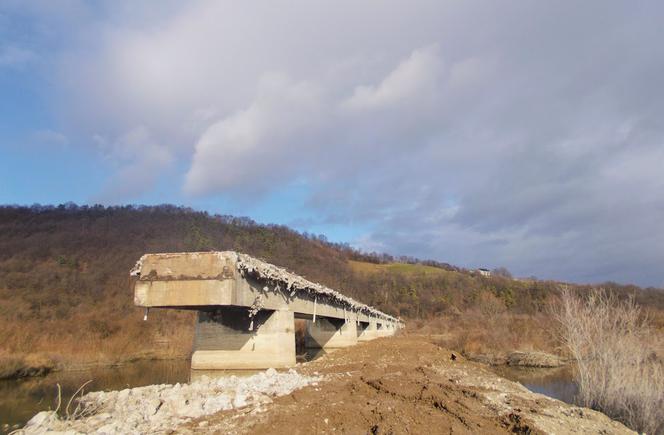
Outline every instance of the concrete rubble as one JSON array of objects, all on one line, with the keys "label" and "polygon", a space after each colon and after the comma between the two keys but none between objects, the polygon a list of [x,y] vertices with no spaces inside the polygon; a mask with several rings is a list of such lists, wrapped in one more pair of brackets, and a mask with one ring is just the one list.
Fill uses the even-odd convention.
[{"label": "concrete rubble", "polygon": [[23,434],[60,433],[77,434],[81,433],[118,434],[164,433],[194,419],[221,411],[242,408],[250,405],[255,408],[271,402],[272,398],[285,395],[308,385],[316,385],[323,378],[316,376],[303,376],[291,369],[287,372],[280,373],[272,369],[247,377],[230,376],[212,379],[204,376],[199,380],[188,384],[162,385],[154,385],[117,391],[94,392],[84,395],[80,401],[83,408],[92,411],[90,416],[74,420],[61,419],[54,411],[46,411],[36,414],[19,433]]},{"label": "concrete rubble", "polygon": [[238,259],[237,264],[238,270],[242,273],[250,275],[262,281],[268,282],[276,290],[282,287],[293,294],[296,292],[304,292],[329,298],[356,310],[382,318],[394,321],[399,322],[397,318],[387,315],[372,307],[361,303],[334,290],[320,284],[309,281],[302,277],[290,272],[285,269],[257,259],[245,254],[235,253]]}]

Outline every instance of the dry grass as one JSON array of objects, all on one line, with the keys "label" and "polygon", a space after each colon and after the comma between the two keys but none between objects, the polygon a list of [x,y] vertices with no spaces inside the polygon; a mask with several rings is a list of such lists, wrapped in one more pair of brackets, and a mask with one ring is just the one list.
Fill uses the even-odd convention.
[{"label": "dry grass", "polygon": [[632,299],[621,301],[604,291],[594,290],[585,299],[566,289],[562,291],[561,303],[554,313],[560,325],[560,337],[578,365],[579,399],[583,405],[597,409],[641,432],[664,434],[664,363],[661,355],[656,355],[661,337],[652,328],[648,318]]},{"label": "dry grass", "polygon": [[535,351],[551,353],[559,353],[559,347],[554,335],[548,327],[551,323],[551,317],[545,314],[530,315],[510,313],[506,311],[489,312],[478,307],[465,311],[428,320],[408,322],[408,326],[413,332],[430,334],[442,346],[456,350],[468,357],[492,364],[503,364],[508,363],[509,356],[516,350],[525,351]]},{"label": "dry grass", "polygon": [[53,370],[56,366],[56,360],[54,357],[40,353],[30,354],[7,354],[3,352],[0,355],[0,379],[18,378],[32,376],[37,376],[46,374]]},{"label": "dry grass", "polygon": [[363,273],[391,272],[404,274],[407,275],[419,274],[426,275],[442,275],[458,273],[431,266],[419,264],[393,263],[378,264],[353,260],[349,260],[348,263],[354,272]]},{"label": "dry grass", "polygon": [[55,313],[61,305],[44,306],[35,315],[21,298],[11,296],[7,290],[0,289],[0,295],[6,303],[4,311],[0,315],[0,341],[2,348],[0,355],[0,377],[18,377],[42,374],[54,369],[93,365],[109,365],[129,360],[144,358],[166,359],[187,357],[190,351],[193,334],[193,312],[168,312],[164,310],[152,310],[147,321],[143,322],[143,311],[132,306],[130,298],[120,298],[108,296],[97,299],[84,300],[63,319]]}]

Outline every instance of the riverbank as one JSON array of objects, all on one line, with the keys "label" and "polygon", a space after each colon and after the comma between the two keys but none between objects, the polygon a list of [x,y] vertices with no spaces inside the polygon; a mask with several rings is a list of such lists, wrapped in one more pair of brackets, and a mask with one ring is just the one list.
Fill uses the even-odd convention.
[{"label": "riverbank", "polygon": [[36,354],[22,354],[0,355],[0,381],[7,380],[16,380],[26,378],[45,376],[52,373],[122,367],[126,365],[141,361],[155,361],[188,360],[191,356],[187,353],[178,354],[168,353],[144,353],[120,356],[97,356],[93,359],[84,357],[76,358],[66,357],[59,354],[48,354],[38,353]]},{"label": "riverbank", "polygon": [[[430,432],[432,427],[442,433],[597,433],[614,434],[633,433],[621,424],[595,411],[570,405],[528,390],[520,384],[500,377],[484,365],[470,361],[434,343],[425,337],[410,335],[388,339],[380,339],[337,351],[317,360],[297,366],[294,372],[279,374],[318,380],[318,385],[308,384],[283,395],[260,393],[260,400],[219,408],[219,412],[207,413],[203,399],[233,404],[238,384],[224,384],[211,395],[207,389],[201,397],[196,396],[197,387],[190,391],[192,396],[172,395],[172,390],[185,387],[147,387],[123,393],[94,393],[85,397],[84,402],[97,404],[100,397],[107,397],[90,417],[100,424],[129,424],[122,429],[126,433],[136,433],[146,429],[145,423],[152,429],[170,428],[180,433],[283,433],[295,434],[340,432],[345,433],[402,433],[407,427],[410,432],[421,433]],[[117,411],[131,408],[130,403],[137,397],[141,397],[141,416],[147,423],[127,420],[127,415]],[[176,420],[161,416],[162,410],[186,408],[193,412]],[[42,414],[41,421],[48,427],[64,427],[50,414]],[[223,394],[227,395],[226,399],[218,399]]]},{"label": "riverbank", "polygon": [[42,376],[52,372],[57,366],[57,362],[52,356],[40,354],[14,354],[10,355],[0,354],[0,380],[18,379],[27,377]]},{"label": "riverbank", "polygon": [[514,351],[505,353],[472,354],[463,354],[467,359],[477,362],[493,366],[505,366],[527,368],[558,368],[563,367],[569,364],[569,360],[561,356],[539,351]]}]

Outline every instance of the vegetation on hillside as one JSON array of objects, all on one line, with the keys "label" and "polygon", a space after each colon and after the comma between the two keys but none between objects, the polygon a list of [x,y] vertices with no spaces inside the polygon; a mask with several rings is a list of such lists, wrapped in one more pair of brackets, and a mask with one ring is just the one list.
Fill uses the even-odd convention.
[{"label": "vegetation on hillside", "polygon": [[[507,321],[517,326],[522,318],[533,331],[532,318],[546,318],[546,306],[557,291],[558,283],[534,280],[517,280],[502,276],[487,277],[444,263],[356,251],[347,245],[328,243],[324,237],[299,233],[283,226],[257,224],[249,219],[209,214],[171,205],[106,207],[67,204],[58,206],[0,207],[0,359],[11,360],[13,366],[20,366],[21,358],[43,361],[62,359],[71,360],[115,360],[127,358],[184,356],[189,352],[193,325],[193,313],[168,310],[151,312],[149,322],[143,322],[141,310],[133,306],[132,285],[128,272],[142,254],[153,252],[236,250],[258,257],[333,288],[384,311],[413,321],[408,324],[423,326],[453,321],[460,325],[476,316],[476,323],[487,329]],[[664,309],[664,299],[658,290],[608,284],[606,288],[624,297],[632,293],[639,303]],[[524,334],[516,329],[510,336],[517,338]]]}]

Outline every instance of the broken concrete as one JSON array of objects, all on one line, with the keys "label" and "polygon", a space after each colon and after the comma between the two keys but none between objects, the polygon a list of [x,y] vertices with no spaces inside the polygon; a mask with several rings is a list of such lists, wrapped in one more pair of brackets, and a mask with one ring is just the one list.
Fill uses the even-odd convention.
[{"label": "broken concrete", "polygon": [[278,373],[273,369],[248,377],[229,376],[213,379],[206,377],[190,384],[156,385],[115,391],[87,393],[80,401],[80,405],[85,411],[86,417],[74,420],[62,419],[54,411],[45,411],[37,414],[17,433],[26,434],[41,434],[47,432],[55,432],[77,434],[85,433],[124,434],[170,433],[180,425],[197,418],[213,414],[219,411],[242,408],[248,406],[264,406],[272,401],[274,397],[285,395],[310,384],[315,384],[322,379],[316,376],[303,376],[292,370],[285,373]]}]

